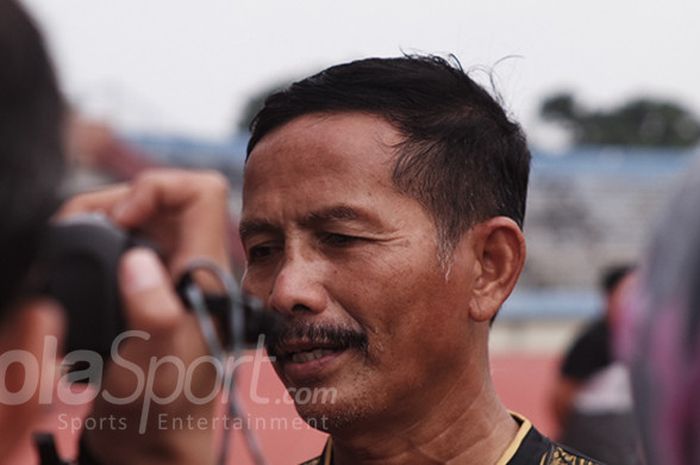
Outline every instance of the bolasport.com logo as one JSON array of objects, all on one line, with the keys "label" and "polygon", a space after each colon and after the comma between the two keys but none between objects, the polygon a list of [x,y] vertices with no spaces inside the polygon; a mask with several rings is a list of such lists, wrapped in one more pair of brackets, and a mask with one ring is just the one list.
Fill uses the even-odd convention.
[{"label": "bolasport.com logo", "polygon": [[[175,415],[171,412],[163,413],[161,408],[152,416],[153,406],[175,406],[172,411],[192,409],[217,402],[228,404],[231,396],[242,395],[241,386],[236,383],[237,372],[244,367],[249,368],[252,375],[247,386],[247,402],[255,404],[266,405],[271,403],[289,405],[334,404],[338,391],[334,388],[289,387],[280,397],[274,398],[261,394],[261,374],[264,365],[275,360],[264,351],[264,337],[260,338],[256,348],[237,357],[229,356],[223,360],[209,355],[203,355],[187,362],[174,355],[152,356],[137,363],[125,354],[124,346],[133,341],[148,341],[151,336],[146,331],[129,330],[120,334],[112,343],[108,363],[98,353],[86,350],[72,351],[59,360],[58,341],[55,336],[45,336],[43,343],[42,357],[38,358],[33,353],[22,350],[10,350],[0,355],[0,404],[13,406],[29,402],[37,402],[42,405],[51,405],[57,401],[68,406],[81,406],[98,400],[131,412],[138,411],[138,430],[143,434],[149,428],[201,429],[221,426],[227,428],[248,427],[252,424],[258,429],[268,429],[267,422],[275,429],[288,420],[280,418],[264,419],[232,417],[225,415],[208,418],[189,414]],[[101,418],[88,417],[84,419],[61,413],[58,418],[58,429],[127,429],[129,422],[126,417],[111,415]],[[120,376],[130,382],[119,382],[115,386],[106,381],[108,370],[119,370]],[[302,426],[286,424],[289,429]],[[203,392],[202,385],[210,387]]]}]

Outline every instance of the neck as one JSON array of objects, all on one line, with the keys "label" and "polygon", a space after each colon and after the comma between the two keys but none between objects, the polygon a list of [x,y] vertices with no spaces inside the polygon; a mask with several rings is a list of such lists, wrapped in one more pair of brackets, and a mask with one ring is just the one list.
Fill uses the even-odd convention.
[{"label": "neck", "polygon": [[518,425],[499,400],[493,388],[488,369],[488,364],[484,362],[482,367],[466,365],[459,376],[453,376],[453,381],[440,396],[434,396],[432,404],[423,403],[424,407],[407,408],[406,412],[415,412],[398,422],[394,419],[389,423],[381,419],[364,426],[361,432],[356,431],[350,434],[333,434],[334,465],[416,465],[434,464],[471,465],[495,464],[516,436]]}]

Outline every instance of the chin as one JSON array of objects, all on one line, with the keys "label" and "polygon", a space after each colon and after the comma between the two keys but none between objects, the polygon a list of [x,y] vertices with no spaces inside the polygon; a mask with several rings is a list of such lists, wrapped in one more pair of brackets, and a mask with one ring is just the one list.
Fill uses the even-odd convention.
[{"label": "chin", "polygon": [[334,402],[323,402],[295,403],[296,410],[299,415],[309,426],[325,433],[334,434],[348,432],[357,428],[363,424],[373,416],[371,407],[358,399],[348,398],[343,398],[339,393]]}]

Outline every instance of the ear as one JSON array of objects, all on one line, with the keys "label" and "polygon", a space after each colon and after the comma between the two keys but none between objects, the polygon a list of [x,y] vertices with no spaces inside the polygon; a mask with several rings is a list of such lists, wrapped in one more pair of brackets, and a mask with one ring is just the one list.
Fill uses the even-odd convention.
[{"label": "ear", "polygon": [[471,228],[471,242],[475,260],[475,274],[470,309],[470,317],[474,320],[481,322],[490,321],[496,314],[513,289],[523,268],[526,255],[525,239],[519,227],[512,219],[505,217],[494,217]]},{"label": "ear", "polygon": [[[9,311],[9,316],[0,325],[0,365],[3,370],[0,389],[0,429],[3,433],[0,437],[0,456],[4,456],[26,436],[36,424],[47,407],[41,405],[40,395],[49,393],[52,399],[58,374],[56,356],[60,354],[63,334],[63,314],[58,305],[46,300],[35,300],[18,305]],[[53,352],[51,344],[55,341],[58,353]]]}]

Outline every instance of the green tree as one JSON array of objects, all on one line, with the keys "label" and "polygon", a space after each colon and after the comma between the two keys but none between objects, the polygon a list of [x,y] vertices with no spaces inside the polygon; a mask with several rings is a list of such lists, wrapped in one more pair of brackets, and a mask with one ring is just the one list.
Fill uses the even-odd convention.
[{"label": "green tree", "polygon": [[559,93],[546,98],[542,103],[540,109],[541,116],[546,120],[570,124],[579,118],[580,111],[572,94],[568,93]]},{"label": "green tree", "polygon": [[664,147],[682,148],[695,146],[700,141],[700,123],[697,117],[681,105],[669,100],[645,98],[636,98],[608,110],[590,110],[578,103],[572,93],[560,92],[545,98],[540,107],[540,116],[545,120],[560,124],[571,131],[575,145],[602,145],[625,146]]}]

